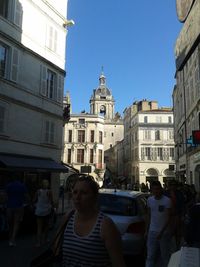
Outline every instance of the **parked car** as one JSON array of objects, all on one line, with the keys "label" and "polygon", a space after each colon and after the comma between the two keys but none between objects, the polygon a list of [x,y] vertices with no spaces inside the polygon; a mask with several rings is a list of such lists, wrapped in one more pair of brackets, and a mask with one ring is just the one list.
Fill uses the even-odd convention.
[{"label": "parked car", "polygon": [[147,199],[147,194],[141,192],[135,191],[127,191],[112,189],[100,189],[99,204],[101,212],[102,211],[109,217],[113,220],[119,230],[121,234],[122,239],[123,251],[124,255],[131,255],[129,256],[138,255],[142,255],[144,251],[145,245],[145,240],[144,236],[145,232],[145,223],[147,211],[146,201]]}]

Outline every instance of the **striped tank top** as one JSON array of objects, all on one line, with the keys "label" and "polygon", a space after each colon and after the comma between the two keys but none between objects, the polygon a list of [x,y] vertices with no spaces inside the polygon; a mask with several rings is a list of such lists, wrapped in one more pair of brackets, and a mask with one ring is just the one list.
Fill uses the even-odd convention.
[{"label": "striped tank top", "polygon": [[62,250],[63,254],[63,267],[110,267],[111,265],[107,251],[104,242],[101,237],[101,225],[105,215],[101,212],[99,212],[96,223],[91,231],[88,235],[84,236],[80,236],[75,233],[74,228],[75,212],[70,218],[64,233],[64,237]]}]

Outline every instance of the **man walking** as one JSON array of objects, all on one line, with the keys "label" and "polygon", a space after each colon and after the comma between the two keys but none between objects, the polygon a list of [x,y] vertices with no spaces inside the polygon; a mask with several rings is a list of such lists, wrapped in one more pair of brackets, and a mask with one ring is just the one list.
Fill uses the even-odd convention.
[{"label": "man walking", "polygon": [[161,267],[167,267],[170,256],[171,235],[169,227],[171,216],[171,200],[167,197],[163,195],[163,190],[161,185],[159,181],[152,181],[151,186],[153,196],[149,197],[147,201],[148,211],[148,218],[147,229],[148,233],[147,244],[147,252],[146,267],[155,267],[158,253],[158,250],[160,250],[162,264]]}]

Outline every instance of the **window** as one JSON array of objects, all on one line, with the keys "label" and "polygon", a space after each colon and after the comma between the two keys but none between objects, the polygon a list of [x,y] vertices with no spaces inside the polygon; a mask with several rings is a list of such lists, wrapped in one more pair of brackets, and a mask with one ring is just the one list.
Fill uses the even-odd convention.
[{"label": "window", "polygon": [[91,130],[90,133],[90,142],[93,143],[94,143],[94,130]]},{"label": "window", "polygon": [[102,131],[99,131],[99,143],[102,144],[103,142],[103,135]]},{"label": "window", "polygon": [[114,137],[114,133],[112,131],[111,136]]},{"label": "window", "polygon": [[71,143],[72,141],[72,130],[69,130],[68,133],[68,142]]},{"label": "window", "polygon": [[145,147],[145,156],[149,161],[151,158],[151,151],[150,147]]},{"label": "window", "polygon": [[84,143],[85,141],[85,131],[83,130],[78,130],[78,142],[80,143]]},{"label": "window", "polygon": [[45,143],[54,144],[55,140],[54,141],[55,137],[55,126],[54,122],[48,121],[46,121],[45,124]]},{"label": "window", "polygon": [[157,123],[161,123],[162,121],[162,117],[160,116],[156,116],[156,121]]},{"label": "window", "polygon": [[98,163],[100,163],[101,165],[102,161],[102,150],[99,149],[98,152]]},{"label": "window", "polygon": [[156,130],[155,133],[155,140],[160,140],[161,139],[160,134],[160,130]]},{"label": "window", "polygon": [[115,215],[126,216],[136,216],[138,211],[137,207],[137,203],[135,199],[133,199],[112,194],[107,194],[101,193],[98,200],[99,202],[100,210],[103,212]]},{"label": "window", "polygon": [[68,163],[71,163],[71,149],[68,149],[67,160]]},{"label": "window", "polygon": [[149,130],[144,130],[144,140],[150,140],[151,138],[151,131]]},{"label": "window", "polygon": [[84,149],[77,149],[77,163],[84,163]]},{"label": "window", "polygon": [[85,124],[85,119],[79,119],[79,124]]},{"label": "window", "polygon": [[55,52],[57,51],[58,36],[57,31],[54,27],[50,26],[48,27],[47,36],[47,47],[51,50]]},{"label": "window", "polygon": [[7,53],[8,51],[6,50],[8,50],[6,46],[0,43],[0,77],[5,77],[6,71],[6,67]]},{"label": "window", "polygon": [[148,117],[146,116],[144,116],[144,123],[148,123]]},{"label": "window", "polygon": [[41,84],[40,85],[40,92],[42,95],[58,102],[61,103],[63,98],[64,82],[64,76],[62,75],[57,74],[43,65],[41,65],[40,68],[41,75],[40,80]]},{"label": "window", "polygon": [[163,148],[157,148],[157,154],[159,159],[162,160],[163,160]]},{"label": "window", "polygon": [[174,148],[170,148],[170,156],[173,160],[174,158]]},{"label": "window", "polygon": [[170,115],[168,118],[168,123],[172,123],[172,117]]},{"label": "window", "polygon": [[4,133],[5,131],[5,117],[6,113],[5,115],[6,111],[6,108],[2,106],[0,106],[0,133]]},{"label": "window", "polygon": [[5,18],[9,17],[8,16],[8,9],[9,1],[7,0],[1,0],[0,3],[0,15],[4,17]]},{"label": "window", "polygon": [[51,99],[54,99],[55,97],[55,88],[56,74],[50,70],[47,70],[47,97]]},{"label": "window", "polygon": [[173,130],[169,130],[168,133],[170,141],[171,140],[175,139],[174,138],[174,134]]},{"label": "window", "polygon": [[110,144],[110,148],[112,148],[112,144]]},{"label": "window", "polygon": [[94,150],[92,149],[90,149],[90,163],[93,163],[94,161]]}]

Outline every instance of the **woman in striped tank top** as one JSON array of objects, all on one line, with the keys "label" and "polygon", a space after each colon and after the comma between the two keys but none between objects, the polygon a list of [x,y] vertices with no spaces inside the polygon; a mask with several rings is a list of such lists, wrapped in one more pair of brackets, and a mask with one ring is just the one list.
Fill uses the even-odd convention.
[{"label": "woman in striped tank top", "polygon": [[73,188],[72,199],[74,204],[75,210],[74,214],[69,219],[64,232],[63,244],[62,248],[63,256],[63,267],[111,267],[109,266],[118,267],[125,267],[124,259],[122,254],[121,239],[120,235],[115,225],[112,220],[99,211],[97,203],[98,195],[98,184],[94,181],[93,177],[87,176],[79,176]]}]

